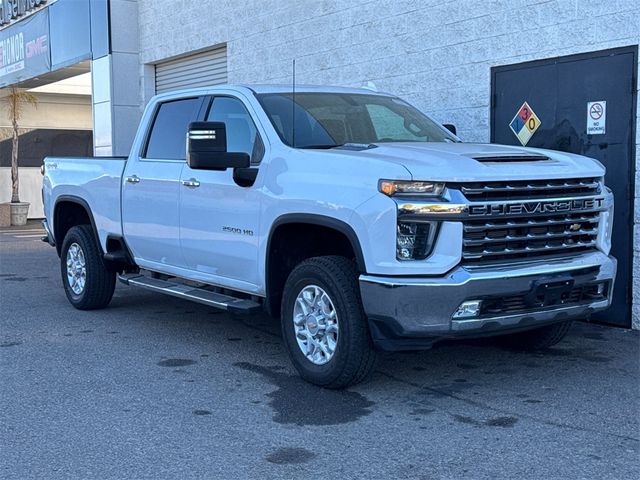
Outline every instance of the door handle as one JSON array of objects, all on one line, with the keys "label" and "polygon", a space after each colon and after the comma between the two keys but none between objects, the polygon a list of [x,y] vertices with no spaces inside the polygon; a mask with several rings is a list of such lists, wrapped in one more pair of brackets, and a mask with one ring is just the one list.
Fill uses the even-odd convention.
[{"label": "door handle", "polygon": [[140,182],[140,178],[137,175],[127,176],[126,181],[129,183],[138,183]]},{"label": "door handle", "polygon": [[188,180],[183,180],[181,181],[182,185],[191,188],[196,188],[200,186],[200,182],[193,178],[192,178]]}]

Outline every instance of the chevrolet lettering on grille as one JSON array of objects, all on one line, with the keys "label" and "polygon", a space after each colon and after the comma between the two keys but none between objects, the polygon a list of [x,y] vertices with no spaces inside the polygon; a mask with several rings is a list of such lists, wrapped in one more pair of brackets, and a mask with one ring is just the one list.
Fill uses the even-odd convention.
[{"label": "chevrolet lettering on grille", "polygon": [[556,201],[541,201],[531,202],[479,204],[469,205],[468,212],[469,216],[499,216],[537,214],[562,213],[578,211],[589,211],[598,210],[602,208],[604,204],[604,198],[589,198],[585,199],[560,200]]}]

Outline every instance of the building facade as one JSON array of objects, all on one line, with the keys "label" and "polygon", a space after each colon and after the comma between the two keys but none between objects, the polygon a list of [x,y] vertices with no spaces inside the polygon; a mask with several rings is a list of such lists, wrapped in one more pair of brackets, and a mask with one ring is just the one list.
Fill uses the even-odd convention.
[{"label": "building facade", "polygon": [[[456,124],[460,138],[470,142],[496,141],[520,145],[521,141],[509,124],[525,101],[535,112],[541,127],[526,139],[529,146],[543,146],[582,153],[601,159],[608,168],[607,183],[613,185],[617,203],[617,250],[621,271],[616,289],[623,289],[618,324],[627,325],[630,317],[640,329],[640,116],[638,112],[638,45],[640,41],[640,7],[636,0],[599,1],[595,0],[434,1],[397,0],[251,0],[244,2],[189,0],[110,0],[108,12],[109,53],[92,59],[94,142],[95,154],[127,154],[144,104],[156,93],[184,87],[221,83],[291,83],[294,58],[297,83],[355,86],[374,85],[378,90],[396,93],[440,122]],[[606,124],[599,132],[596,116],[606,114]]]},{"label": "building facade", "polygon": [[[126,22],[130,20],[137,27],[136,3],[101,0],[0,0],[0,106],[10,86],[14,85],[32,92],[36,99],[35,105],[25,103],[19,124],[20,144],[19,152],[20,200],[30,203],[29,218],[43,217],[40,166],[45,155],[73,155],[111,154],[116,143],[124,147],[132,138],[114,137],[122,132],[113,128],[118,122],[134,125],[139,117],[137,31],[135,27],[133,37],[126,37]],[[5,109],[0,109],[0,202],[8,202],[11,196],[10,159],[12,128]],[[114,25],[122,26],[125,33],[116,34],[111,30]],[[100,79],[92,83],[92,76]]]}]

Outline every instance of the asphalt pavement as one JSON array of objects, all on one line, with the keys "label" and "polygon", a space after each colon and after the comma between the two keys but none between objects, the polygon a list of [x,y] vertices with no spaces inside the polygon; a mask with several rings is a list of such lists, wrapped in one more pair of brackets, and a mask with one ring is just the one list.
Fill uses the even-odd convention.
[{"label": "asphalt pavement", "polygon": [[323,390],[299,380],[283,349],[278,324],[265,316],[233,317],[210,308],[119,284],[109,309],[82,313],[69,306],[62,288],[56,251],[39,240],[38,226],[33,226],[0,230],[0,479],[55,478],[102,479],[276,478],[557,479],[591,478],[640,479],[639,386],[639,332],[577,322],[564,342],[540,354],[505,350],[486,340],[445,345],[426,352],[384,355],[372,380],[343,392]]}]

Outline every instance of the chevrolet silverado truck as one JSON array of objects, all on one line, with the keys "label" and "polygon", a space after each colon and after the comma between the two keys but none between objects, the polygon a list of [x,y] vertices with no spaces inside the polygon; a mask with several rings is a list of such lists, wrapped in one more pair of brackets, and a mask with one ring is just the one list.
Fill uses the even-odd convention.
[{"label": "chevrolet silverado truck", "polygon": [[443,339],[495,336],[523,348],[544,349],[562,340],[574,319],[585,319],[610,305],[617,261],[610,255],[614,197],[603,181],[605,170],[596,160],[563,152],[486,144],[462,143],[451,125],[445,128],[399,98],[363,89],[327,87],[224,86],[186,90],[156,96],[147,105],[128,158],[45,158],[43,173],[46,241],[58,249],[63,286],[70,304],[84,311],[108,306],[117,281],[241,314],[264,312],[281,319],[282,336],[293,365],[305,380],[329,388],[342,388],[364,380],[373,370],[378,351],[426,349]]}]

